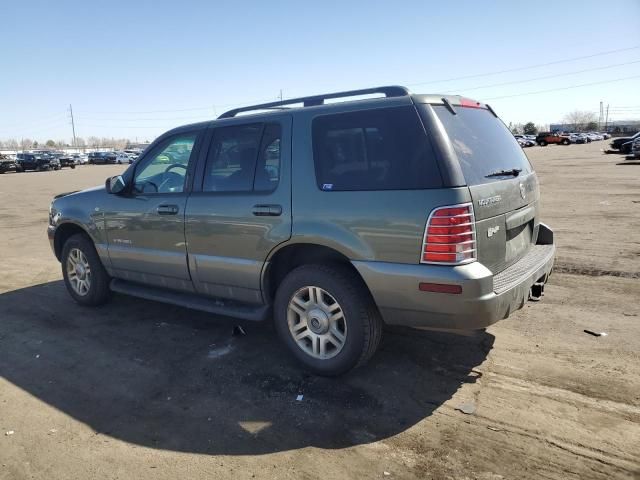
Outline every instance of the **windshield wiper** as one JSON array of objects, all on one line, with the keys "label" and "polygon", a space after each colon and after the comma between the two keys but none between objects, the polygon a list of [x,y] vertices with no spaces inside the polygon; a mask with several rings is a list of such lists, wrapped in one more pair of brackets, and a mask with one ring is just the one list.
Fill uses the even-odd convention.
[{"label": "windshield wiper", "polygon": [[491,177],[504,176],[512,176],[517,177],[523,169],[514,168],[512,169],[508,169],[498,170],[491,173],[487,175],[484,176],[487,178]]}]

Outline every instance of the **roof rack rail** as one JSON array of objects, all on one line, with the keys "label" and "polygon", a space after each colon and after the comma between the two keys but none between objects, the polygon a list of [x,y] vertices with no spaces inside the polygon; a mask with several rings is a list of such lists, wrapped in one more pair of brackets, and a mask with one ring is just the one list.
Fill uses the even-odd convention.
[{"label": "roof rack rail", "polygon": [[217,118],[228,118],[235,117],[238,113],[250,111],[273,109],[276,107],[280,107],[293,104],[303,103],[304,107],[323,105],[325,100],[330,99],[379,93],[385,94],[386,97],[400,97],[410,95],[409,91],[406,87],[398,86],[383,86],[372,88],[347,91],[296,98],[238,108],[230,110],[222,114]]}]

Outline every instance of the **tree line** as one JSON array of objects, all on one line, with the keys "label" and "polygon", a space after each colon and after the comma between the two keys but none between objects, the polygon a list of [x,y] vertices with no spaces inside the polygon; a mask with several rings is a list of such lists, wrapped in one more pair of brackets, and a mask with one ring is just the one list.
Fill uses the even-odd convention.
[{"label": "tree line", "polygon": [[[94,148],[98,147],[120,149],[120,150],[133,143],[129,138],[114,138],[91,136],[86,138],[77,137],[74,146],[71,142],[64,140],[57,140],[49,139],[43,142],[28,138],[0,140],[0,149],[7,150],[27,150],[41,148],[61,149],[66,148]],[[143,143],[149,143],[147,140]]]}]

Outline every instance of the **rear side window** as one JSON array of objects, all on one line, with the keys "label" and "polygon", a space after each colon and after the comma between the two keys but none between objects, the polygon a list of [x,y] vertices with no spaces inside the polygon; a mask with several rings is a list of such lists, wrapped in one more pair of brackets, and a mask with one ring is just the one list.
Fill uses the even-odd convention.
[{"label": "rear side window", "polygon": [[436,188],[443,186],[431,146],[414,107],[413,106],[368,110],[321,116],[314,119],[312,127],[314,160],[318,187],[325,191],[396,190]]},{"label": "rear side window", "polygon": [[203,191],[214,192],[238,192],[261,191],[266,192],[275,190],[278,184],[280,175],[280,152],[281,128],[279,124],[266,124],[259,123],[219,128],[215,132],[208,156],[203,187]]},{"label": "rear side window", "polygon": [[489,111],[483,108],[476,108],[454,107],[457,114],[453,114],[444,106],[433,106],[451,141],[460,163],[463,174],[468,185],[476,185],[504,179],[504,177],[486,177],[490,174],[500,170],[520,169],[522,175],[532,172],[532,168],[523,150],[504,124]]}]

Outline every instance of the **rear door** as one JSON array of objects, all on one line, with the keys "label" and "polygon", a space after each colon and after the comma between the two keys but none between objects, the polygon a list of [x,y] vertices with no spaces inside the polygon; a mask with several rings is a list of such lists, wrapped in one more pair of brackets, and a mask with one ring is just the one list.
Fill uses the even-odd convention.
[{"label": "rear door", "polygon": [[537,233],[539,189],[537,177],[521,147],[507,128],[492,112],[485,108],[455,106],[455,114],[444,106],[434,105],[434,109],[449,137],[457,157],[472,198],[476,222],[476,236],[478,260],[495,273],[499,272],[525,255],[534,243]]},{"label": "rear door", "polygon": [[270,251],[291,236],[291,115],[283,114],[270,116],[268,121],[238,119],[213,128],[206,160],[199,170],[194,191],[188,199],[185,230],[188,247],[189,267],[196,291],[205,295],[252,303],[262,303],[261,274],[264,263]]}]

